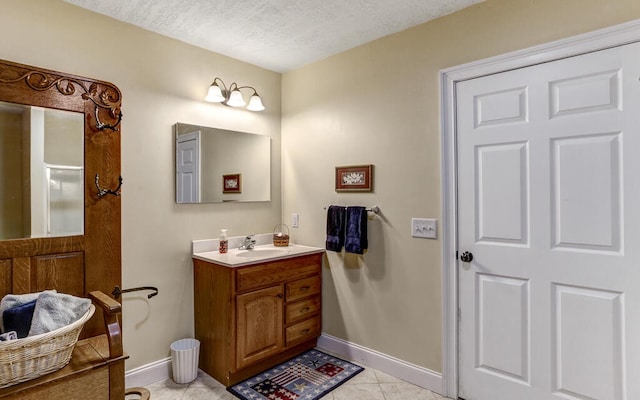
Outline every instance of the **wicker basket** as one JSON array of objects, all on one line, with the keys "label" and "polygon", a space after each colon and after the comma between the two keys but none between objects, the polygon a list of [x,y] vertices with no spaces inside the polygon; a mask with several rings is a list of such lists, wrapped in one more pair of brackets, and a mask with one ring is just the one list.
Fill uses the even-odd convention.
[{"label": "wicker basket", "polygon": [[288,226],[284,224],[279,224],[274,227],[273,238],[273,245],[276,247],[287,247],[289,244],[289,233]]},{"label": "wicker basket", "polygon": [[85,322],[90,319],[96,309],[93,303],[84,315],[74,323],[50,332],[15,340],[0,342],[0,389],[22,382],[34,379],[62,368],[69,362],[73,350]]}]

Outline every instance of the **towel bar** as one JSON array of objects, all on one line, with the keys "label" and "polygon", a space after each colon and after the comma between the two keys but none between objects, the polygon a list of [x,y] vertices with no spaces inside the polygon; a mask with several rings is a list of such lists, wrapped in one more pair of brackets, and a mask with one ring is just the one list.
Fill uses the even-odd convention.
[{"label": "towel bar", "polygon": [[[380,212],[380,208],[378,206],[374,206],[370,208],[367,208],[366,211],[368,212],[372,212],[376,214],[378,214]],[[326,206],[322,209],[326,210],[329,208]],[[345,208],[347,208],[346,206]]]}]

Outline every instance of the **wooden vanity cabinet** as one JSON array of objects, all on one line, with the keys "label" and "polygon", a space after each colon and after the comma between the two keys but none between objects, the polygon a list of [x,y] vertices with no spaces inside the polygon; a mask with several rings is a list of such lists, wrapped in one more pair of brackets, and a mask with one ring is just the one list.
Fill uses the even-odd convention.
[{"label": "wooden vanity cabinet", "polygon": [[282,289],[279,285],[238,295],[236,299],[237,321],[237,368],[243,368],[255,362],[281,352],[284,348],[283,315],[283,298]]},{"label": "wooden vanity cabinet", "polygon": [[315,346],[321,331],[321,268],[322,252],[240,267],[230,267],[194,258],[194,286],[195,336],[200,342],[200,368],[225,385],[229,386],[297,355]]}]

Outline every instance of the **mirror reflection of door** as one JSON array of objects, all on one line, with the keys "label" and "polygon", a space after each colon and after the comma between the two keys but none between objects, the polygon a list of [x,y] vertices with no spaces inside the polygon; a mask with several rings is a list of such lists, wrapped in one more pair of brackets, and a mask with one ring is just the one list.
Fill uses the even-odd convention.
[{"label": "mirror reflection of door", "polygon": [[197,131],[178,136],[176,140],[176,183],[177,203],[200,203],[200,197],[200,131]]},{"label": "mirror reflection of door", "polygon": [[84,224],[83,201],[84,197],[83,188],[83,168],[75,166],[46,165],[47,195],[46,212],[47,230],[47,234],[51,236],[55,236],[75,234],[82,234]]},{"label": "mirror reflection of door", "polygon": [[[82,171],[71,192],[69,183],[65,184],[64,192],[57,192],[57,196],[65,196],[77,191],[79,195],[73,194],[71,198],[58,198],[58,205],[63,203],[66,210],[62,215],[58,206],[54,206],[55,218],[73,215],[71,222],[59,219],[54,230],[50,229],[50,207],[49,188],[52,183],[47,174],[47,165],[60,166],[81,171],[84,163],[84,121],[82,113],[0,102],[0,183],[0,240],[9,239],[74,235],[83,233],[83,219],[84,207]],[[62,229],[69,226],[69,231]],[[55,178],[59,182],[60,176]]]}]

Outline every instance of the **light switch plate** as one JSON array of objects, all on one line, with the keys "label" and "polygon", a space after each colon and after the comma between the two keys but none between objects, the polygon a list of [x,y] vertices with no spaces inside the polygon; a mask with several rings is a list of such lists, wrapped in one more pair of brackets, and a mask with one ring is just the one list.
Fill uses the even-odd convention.
[{"label": "light switch plate", "polygon": [[299,215],[298,213],[295,213],[291,214],[291,224],[293,228],[298,228],[299,226]]},{"label": "light switch plate", "polygon": [[415,218],[411,218],[411,227],[412,237],[419,238],[437,239],[437,219]]}]

